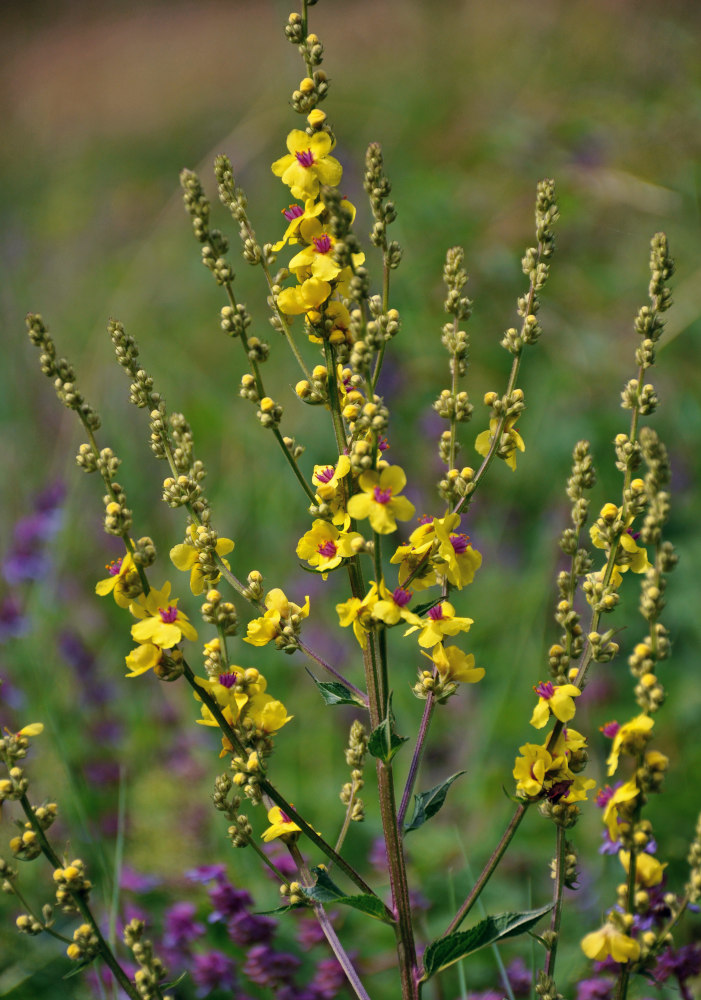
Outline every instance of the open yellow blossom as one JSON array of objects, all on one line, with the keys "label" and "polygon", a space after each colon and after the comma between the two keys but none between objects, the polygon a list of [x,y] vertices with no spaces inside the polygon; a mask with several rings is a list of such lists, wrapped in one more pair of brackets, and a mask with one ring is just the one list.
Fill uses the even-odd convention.
[{"label": "open yellow blossom", "polygon": [[404,636],[408,635],[420,628],[418,640],[420,646],[425,647],[434,646],[442,641],[444,635],[453,636],[462,631],[468,631],[473,623],[472,619],[455,615],[455,609],[449,601],[443,601],[428,610],[426,619],[421,619],[421,625],[414,625],[405,631]]},{"label": "open yellow blossom", "polygon": [[[123,608],[127,608],[140,588],[138,573],[131,552],[127,551],[124,556],[112,562],[106,567],[109,573],[108,577],[101,580],[96,584],[95,591],[97,595],[102,596],[112,593],[116,603]],[[139,583],[139,588],[135,591],[134,586]]]},{"label": "open yellow blossom", "polygon": [[313,521],[312,528],[302,536],[297,546],[296,554],[321,572],[325,580],[328,571],[338,567],[344,558],[350,558],[355,552],[354,545],[363,540],[361,533],[341,531],[332,524],[320,519]]},{"label": "open yellow blossom", "polygon": [[613,740],[611,751],[607,759],[607,773],[610,778],[617,770],[620,753],[625,752],[631,754],[641,753],[652,734],[651,731],[654,725],[654,721],[652,717],[645,714],[640,714],[633,719],[617,728]]},{"label": "open yellow blossom", "polygon": [[[205,579],[198,556],[198,550],[195,546],[198,530],[197,525],[191,524],[186,531],[190,539],[184,543],[175,545],[170,551],[170,558],[177,569],[185,572],[190,571],[190,585],[191,591],[195,596],[203,593],[205,586]],[[234,549],[234,542],[230,539],[221,536],[217,542],[215,549],[217,555],[222,557]],[[213,586],[219,579],[221,574],[218,574],[215,579],[207,579],[207,586]],[[228,569],[230,565],[225,559],[221,560]]]},{"label": "open yellow blossom", "polygon": [[[636,855],[635,876],[636,885],[647,888],[659,885],[662,881],[667,864],[659,862],[653,855],[642,852]],[[620,850],[618,854],[619,859],[626,873],[629,874],[630,864],[630,851]]]},{"label": "open yellow blossom", "polygon": [[613,791],[606,803],[602,817],[603,822],[607,827],[611,841],[615,841],[619,839],[621,823],[627,824],[632,811],[635,807],[635,800],[641,791],[633,778]]},{"label": "open yellow blossom", "polygon": [[272,245],[272,250],[276,253],[280,250],[289,242],[290,244],[300,242],[298,231],[302,223],[321,214],[324,210],[324,202],[307,199],[303,209],[299,204],[291,205],[281,212],[289,223],[282,239]]},{"label": "open yellow blossom", "polygon": [[342,165],[330,153],[334,145],[328,132],[318,132],[311,136],[300,130],[292,130],[287,137],[288,154],[275,161],[272,165],[272,172],[282,180],[289,187],[294,198],[304,200],[317,197],[321,185],[338,186],[342,176]]},{"label": "open yellow blossom", "polygon": [[131,627],[131,635],[138,643],[152,643],[162,649],[173,648],[184,638],[195,641],[197,633],[185,614],[177,608],[178,599],[169,600],[171,585],[167,581],[161,590],[151,589],[148,595],[141,595],[136,602],[130,603],[130,610],[133,615],[141,620]]},{"label": "open yellow blossom", "polygon": [[[254,686],[248,685],[246,691],[236,690],[236,685],[244,673],[239,667],[231,666],[226,673],[222,674],[217,678],[194,678],[197,686],[207,691],[221,709],[228,722],[233,725],[238,719],[241,712],[245,707],[252,692],[261,693],[265,691],[266,683],[265,678],[259,674],[258,683]],[[201,713],[202,718],[196,721],[200,724],[210,726],[219,726],[207,705],[202,704]],[[194,695],[196,700],[201,701],[200,697],[195,690]]]},{"label": "open yellow blossom", "polygon": [[439,543],[436,559],[443,559],[446,565],[444,574],[452,585],[460,589],[472,582],[476,571],[482,564],[482,555],[471,547],[469,537],[464,534],[458,534],[454,530],[459,524],[459,515],[449,514],[442,518],[433,518],[433,525],[436,537]]},{"label": "open yellow blossom", "polygon": [[[619,546],[615,563],[611,577],[611,583],[614,588],[618,587],[622,581],[622,574],[630,570],[637,574],[645,573],[650,566],[646,548],[637,545],[636,539],[637,535],[630,529],[634,519],[631,514],[625,521],[625,529],[619,537]],[[590,535],[593,545],[609,552],[610,544],[598,523],[594,523],[590,529]],[[608,523],[613,523],[622,513],[622,509],[616,507],[613,503],[608,503],[602,508],[600,516]],[[597,575],[602,576],[603,571]]]},{"label": "open yellow blossom", "polygon": [[279,838],[285,843],[292,843],[297,840],[301,828],[295,823],[290,818],[280,807],[274,806],[268,811],[267,818],[271,825],[261,836],[263,840],[267,843]]},{"label": "open yellow blossom", "polygon": [[339,616],[339,623],[342,628],[352,625],[354,634],[361,648],[365,649],[368,631],[372,624],[372,610],[378,599],[377,585],[374,581],[369,591],[362,600],[354,597],[342,603],[336,605],[336,610]]},{"label": "open yellow blossom", "polygon": [[513,775],[517,782],[516,789],[518,794],[533,798],[540,796],[544,790],[546,776],[553,767],[554,761],[550,753],[543,747],[539,745],[527,743],[519,748],[521,756],[516,758]]},{"label": "open yellow blossom", "polygon": [[554,685],[550,681],[541,683],[533,689],[540,696],[529,723],[538,729],[543,728],[547,723],[551,713],[560,721],[567,722],[575,716],[575,705],[573,699],[581,694],[581,690],[572,684]]},{"label": "open yellow blossom", "polygon": [[[518,416],[511,416],[505,422],[501,434],[500,445],[504,452],[504,459],[506,463],[512,470],[516,470],[516,450],[525,451],[525,446],[523,440],[515,427]],[[489,430],[481,432],[475,440],[475,450],[485,458],[488,454],[493,442],[500,422],[499,418],[490,418]]]},{"label": "open yellow blossom", "polygon": [[637,960],[640,955],[640,946],[638,942],[621,931],[614,923],[607,921],[601,928],[585,936],[581,942],[581,948],[588,958],[595,961],[602,961],[610,956],[615,962],[624,963]]},{"label": "open yellow blossom", "polygon": [[287,714],[287,710],[281,702],[266,694],[257,694],[251,698],[246,706],[246,716],[254,722],[258,730],[265,734],[276,732],[294,718]]},{"label": "open yellow blossom", "polygon": [[278,635],[284,626],[284,622],[292,620],[293,624],[308,616],[310,607],[309,596],[305,600],[305,604],[301,606],[289,601],[282,590],[274,587],[265,597],[265,605],[267,609],[264,615],[248,623],[247,634],[244,641],[256,646],[264,646]]},{"label": "open yellow blossom", "polygon": [[125,657],[126,664],[129,669],[125,676],[130,677],[138,676],[157,666],[161,659],[162,653],[162,649],[152,643],[147,642],[139,645]]},{"label": "open yellow blossom", "polygon": [[[411,587],[416,590],[421,590],[431,586],[436,583],[438,578],[435,566],[430,556],[436,540],[436,536],[432,518],[428,517],[411,533],[408,544],[398,546],[390,560],[391,563],[400,563],[400,569],[398,574],[400,585],[410,576],[412,576]],[[460,515],[447,515],[454,518]]]},{"label": "open yellow blossom", "polygon": [[294,316],[309,312],[320,307],[331,295],[332,287],[330,283],[317,277],[312,276],[307,278],[295,287],[283,289],[279,294],[277,300],[277,305],[280,311],[286,315]]},{"label": "open yellow blossom", "polygon": [[406,483],[406,476],[401,466],[386,466],[381,472],[369,471],[361,474],[358,483],[362,492],[351,497],[348,502],[347,509],[352,518],[362,519],[369,518],[373,530],[380,534],[387,534],[396,530],[396,520],[409,520],[413,516],[415,508],[407,498],[399,496]]},{"label": "open yellow blossom", "polygon": [[408,606],[413,596],[411,591],[398,587],[393,591],[389,591],[381,579],[379,587],[380,599],[372,606],[372,617],[390,626],[396,625],[402,620],[412,625],[420,627],[422,623],[420,617],[409,610]]},{"label": "open yellow blossom", "polygon": [[474,666],[474,654],[466,654],[455,645],[444,647],[442,643],[437,643],[430,654],[421,649],[422,655],[426,656],[433,662],[441,677],[445,682],[478,683],[485,675],[485,670]]},{"label": "open yellow blossom", "polygon": [[347,455],[342,455],[335,466],[329,465],[315,465],[312,478],[312,482],[316,489],[317,496],[322,500],[327,501],[333,500],[342,484],[342,480],[347,476],[351,468],[350,459]]}]

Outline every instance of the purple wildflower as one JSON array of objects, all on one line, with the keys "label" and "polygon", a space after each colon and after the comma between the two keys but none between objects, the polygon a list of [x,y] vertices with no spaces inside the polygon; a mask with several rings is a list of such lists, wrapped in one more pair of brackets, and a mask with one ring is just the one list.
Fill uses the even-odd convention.
[{"label": "purple wildflower", "polygon": [[203,954],[194,955],[194,965],[192,969],[192,976],[197,989],[195,994],[199,997],[205,997],[214,989],[233,989],[235,980],[233,960],[220,951],[213,950]]},{"label": "purple wildflower", "polygon": [[192,902],[182,901],[173,905],[166,911],[164,925],[163,945],[165,949],[180,951],[187,949],[194,940],[205,933],[205,928],[203,924],[194,920],[196,908]]}]

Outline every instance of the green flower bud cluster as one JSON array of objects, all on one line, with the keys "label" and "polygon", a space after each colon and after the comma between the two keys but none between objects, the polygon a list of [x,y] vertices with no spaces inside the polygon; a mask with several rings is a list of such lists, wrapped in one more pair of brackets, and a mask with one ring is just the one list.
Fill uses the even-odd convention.
[{"label": "green flower bud cluster", "polygon": [[438,491],[440,496],[448,503],[454,505],[463,497],[468,496],[474,488],[474,469],[468,466],[459,470],[456,468],[449,469],[445,475],[438,483]]},{"label": "green flower bud cluster", "polygon": [[438,413],[441,418],[458,422],[466,422],[471,418],[473,410],[473,405],[469,402],[469,398],[467,392],[463,391],[455,393],[448,389],[443,389],[438,398],[433,404],[433,409]]},{"label": "green flower bud cluster", "polygon": [[56,905],[65,913],[76,913],[81,911],[76,903],[77,897],[86,901],[92,888],[92,884],[85,874],[85,863],[80,859],[75,859],[65,867],[56,868],[53,873],[53,878],[56,885]]},{"label": "green flower bud cluster", "polygon": [[139,997],[143,1000],[155,1000],[163,995],[159,985],[166,976],[167,972],[166,968],[162,961],[154,954],[152,942],[143,937],[145,926],[144,922],[135,918],[124,927],[123,938],[124,942],[132,952],[139,967],[134,977],[134,981]]},{"label": "green flower bud cluster", "polygon": [[620,648],[618,643],[612,641],[615,630],[609,630],[603,634],[595,631],[590,632],[587,637],[591,650],[592,659],[596,662],[602,663],[611,661],[618,655]]},{"label": "green flower bud cluster", "polygon": [[34,345],[41,349],[40,363],[42,373],[52,379],[57,397],[63,405],[77,413],[86,429],[93,432],[99,429],[101,421],[98,414],[86,401],[75,385],[76,378],[74,369],[65,358],[56,358],[55,345],[40,315],[36,314],[28,314],[26,321],[29,338]]},{"label": "green flower bud cluster", "polygon": [[538,808],[539,812],[544,818],[549,819],[557,826],[563,829],[569,829],[577,824],[580,814],[580,810],[576,803],[558,802],[552,802],[546,798],[539,803]]},{"label": "green flower bud cluster", "polygon": [[371,210],[375,221],[369,237],[374,246],[382,249],[386,265],[391,269],[397,268],[401,260],[403,252],[397,241],[387,242],[387,227],[396,220],[397,214],[394,202],[387,200],[391,191],[391,185],[384,171],[383,157],[380,145],[372,142],[367,148],[365,161],[366,167],[363,184],[370,201]]},{"label": "green flower bud cluster", "polygon": [[278,427],[282,418],[283,410],[282,406],[277,404],[271,397],[267,396],[262,398],[256,415],[262,426],[268,429],[274,429]]},{"label": "green flower bud cluster", "polygon": [[[565,886],[570,889],[577,889],[578,867],[578,857],[576,849],[572,843],[566,840],[563,861],[563,877]],[[557,878],[557,858],[550,861],[550,873],[553,880]]]},{"label": "green flower bud cluster", "polygon": [[242,596],[247,600],[254,602],[261,602],[264,592],[262,584],[263,576],[259,571],[254,569],[247,575],[247,586],[244,590]]},{"label": "green flower bud cluster", "polygon": [[689,880],[685,888],[686,895],[691,903],[697,903],[701,898],[701,814],[696,824],[695,835],[691,843],[687,857],[687,862],[690,868],[690,875]]},{"label": "green flower bud cluster", "polygon": [[[214,625],[227,636],[236,634],[238,625],[237,611],[233,603],[222,600],[222,595],[217,589],[211,588],[206,595],[206,600],[201,607],[202,618],[206,623]],[[209,676],[217,676],[221,671],[222,663],[220,651],[210,651],[205,662],[205,667]]]},{"label": "green flower bud cluster", "polygon": [[228,305],[223,307],[220,314],[221,320],[221,327],[223,331],[233,338],[244,335],[251,324],[251,318],[244,305],[239,304],[235,307]]},{"label": "green flower bud cluster", "polygon": [[87,963],[99,952],[99,939],[91,925],[87,923],[83,923],[73,932],[73,940],[66,950],[67,955],[71,960],[82,963]]},{"label": "green flower bud cluster", "polygon": [[163,483],[163,492],[162,497],[164,502],[170,507],[175,508],[192,503],[200,497],[201,490],[197,482],[189,476],[185,475],[181,475],[176,478],[170,477],[166,478]]}]

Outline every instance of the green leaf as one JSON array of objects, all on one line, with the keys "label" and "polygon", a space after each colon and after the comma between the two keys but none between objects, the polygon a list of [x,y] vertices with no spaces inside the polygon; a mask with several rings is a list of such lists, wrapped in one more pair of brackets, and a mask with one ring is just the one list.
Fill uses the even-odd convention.
[{"label": "green leaf", "polygon": [[471,929],[452,933],[431,943],[424,952],[424,970],[421,981],[426,981],[432,976],[470,954],[475,952],[500,940],[527,932],[547,913],[552,909],[552,903],[538,909],[520,912],[508,912],[485,918]]},{"label": "green leaf", "polygon": [[312,887],[304,890],[308,898],[317,903],[326,904],[330,903],[347,905],[385,923],[391,924],[393,920],[383,901],[376,896],[367,894],[347,895],[334,883],[323,868],[315,867],[311,870],[317,878],[316,884]]},{"label": "green leaf", "polygon": [[453,782],[466,771],[459,771],[451,776],[442,783],[425,792],[414,795],[414,813],[410,822],[405,828],[405,832],[409,832],[420,827],[440,810],[444,803],[448,790]]},{"label": "green leaf", "polygon": [[327,705],[333,705],[350,704],[363,706],[361,700],[340,682],[325,682],[319,681],[308,669],[307,671],[316,685],[322,697]]},{"label": "green leaf", "polygon": [[409,738],[397,736],[395,728],[395,719],[392,707],[392,696],[391,693],[388,700],[387,715],[371,734],[368,741],[368,750],[371,755],[381,760],[386,764],[390,762],[401,746]]}]

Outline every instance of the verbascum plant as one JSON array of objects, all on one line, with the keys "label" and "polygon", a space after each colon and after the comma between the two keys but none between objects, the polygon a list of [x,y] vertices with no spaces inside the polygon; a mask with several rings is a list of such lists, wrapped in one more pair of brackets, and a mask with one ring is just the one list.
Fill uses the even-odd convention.
[{"label": "verbascum plant", "polygon": [[[447,738],[457,719],[444,708],[466,685],[490,685],[490,665],[471,646],[470,588],[478,586],[483,557],[464,528],[475,496],[496,460],[519,474],[519,457],[530,442],[521,364],[541,337],[540,302],[554,251],[553,228],[558,218],[553,180],[536,186],[535,239],[521,259],[525,285],[501,345],[511,357],[504,388],[485,393],[476,432],[464,431],[476,411],[466,389],[470,303],[463,249],[447,250],[444,274],[446,315],[440,341],[448,354],[448,384],[438,389],[434,408],[445,428],[436,441],[440,470],[433,509],[419,514],[407,494],[403,465],[388,460],[391,413],[377,388],[390,341],[401,334],[401,316],[392,294],[392,272],[400,265],[403,250],[389,237],[396,214],[380,146],[372,144],[366,154],[364,184],[374,221],[369,240],[382,260],[376,284],[355,228],[356,208],[343,194],[343,164],[336,154],[336,132],[320,105],[328,98],[323,45],[310,28],[306,0],[284,27],[287,38],[301,52],[305,74],[290,97],[302,126],[279,138],[281,155],[272,163],[271,192],[279,191],[281,230],[260,243],[248,214],[246,198],[225,155],[214,162],[220,200],[237,225],[244,261],[261,271],[277,341],[271,347],[236,292],[228,238],[214,225],[200,178],[182,171],[184,198],[203,260],[221,291],[221,330],[241,346],[240,396],[251,404],[262,429],[271,432],[308,525],[300,538],[280,526],[279,550],[325,582],[332,574],[345,580],[345,600],[310,599],[304,592],[287,593],[258,568],[241,568],[222,513],[212,508],[205,489],[205,468],[184,415],[169,411],[134,341],[117,320],[108,325],[119,364],[130,381],[130,400],[148,415],[149,447],[165,468],[162,501],[182,516],[182,541],[170,550],[171,576],[150,537],[137,528],[119,475],[120,460],[100,439],[100,416],[80,392],[72,366],[58,355],[47,326],[38,314],[27,318],[30,341],[39,349],[42,372],[52,381],[60,401],[78,415],[87,439],[79,448],[77,465],[102,480],[105,531],[122,539],[125,552],[96,583],[97,596],[114,599],[134,645],[126,656],[126,683],[189,685],[194,700],[192,722],[217,731],[211,764],[223,759],[212,802],[226,823],[229,844],[256,857],[280,885],[279,920],[315,920],[334,961],[302,985],[293,977],[299,961],[271,945],[275,920],[248,912],[252,898],[229,885],[229,903],[213,900],[215,919],[227,919],[231,947],[197,956],[188,949],[203,931],[190,910],[171,911],[163,952],[170,964],[184,960],[201,996],[214,988],[241,996],[235,971],[251,995],[322,999],[350,989],[358,997],[446,995],[441,973],[460,962],[463,996],[470,990],[473,953],[530,932],[537,943],[532,973],[520,965],[503,967],[497,994],[555,999],[571,993],[570,971],[559,974],[563,911],[577,908],[578,851],[572,834],[583,810],[602,810],[604,849],[620,859],[621,885],[612,887],[601,925],[580,927],[582,954],[597,964],[578,981],[578,997],[625,997],[643,975],[661,983],[673,976],[688,994],[688,981],[701,968],[701,951],[675,949],[679,919],[701,897],[701,846],[697,829],[689,853],[689,884],[678,892],[666,885],[664,845],[658,845],[645,807],[661,791],[669,760],[654,747],[656,717],[666,695],[659,675],[671,650],[662,617],[666,578],[677,558],[664,533],[669,512],[669,463],[664,445],[643,421],[655,411],[658,396],[648,379],[670,302],[669,280],[674,270],[664,234],[652,237],[648,300],[636,319],[635,375],[621,393],[629,417],[615,441],[618,495],[610,497],[592,521],[589,494],[596,480],[589,442],[575,443],[568,483],[570,522],[559,537],[567,565],[558,574],[555,613],[560,634],[533,673],[535,703],[523,705],[524,741],[503,779],[513,800],[513,816],[463,901],[456,900],[442,927],[428,930],[417,892],[436,893],[436,883],[416,885],[407,861],[406,835],[437,817],[454,782],[462,792],[458,808],[470,810],[469,764],[427,790],[416,792],[426,748]],[[7,769],[0,797],[18,804],[24,816],[10,852],[24,862],[44,857],[53,869],[56,897],[37,912],[19,888],[18,869],[3,861],[4,888],[25,908],[16,927],[27,934],[51,933],[77,968],[105,964],[126,996],[136,999],[188,996],[189,978],[180,981],[145,934],[144,921],[132,918],[122,930],[131,957],[127,963],[89,903],[92,886],[82,859],[65,856],[49,839],[56,803],[32,804],[23,759],[42,724],[32,723],[0,740],[0,756]],[[276,776],[276,757],[309,724],[320,703],[352,706],[337,833],[319,829],[314,812],[296,809]],[[597,790],[596,778],[587,774],[589,736],[575,728],[580,702],[593,671],[619,656],[615,615],[628,571],[641,579],[640,613],[646,626],[629,659],[634,688],[634,715],[601,725],[611,744],[606,776],[616,782]],[[552,892],[526,908],[481,916],[468,930],[462,925],[494,877],[527,812],[538,811],[544,839],[552,844]],[[294,398],[328,423],[327,446],[309,458],[286,430],[283,403],[271,397],[264,372],[271,351],[289,350]],[[310,688],[310,719],[293,718],[260,668],[259,650],[267,646],[306,659]],[[373,986],[373,962],[341,912],[386,925],[394,936],[394,953],[384,966],[397,976],[389,992]],[[386,899],[377,874],[348,860],[354,823],[377,822],[389,877]],[[344,672],[313,648],[309,624],[335,622],[356,652],[358,673]],[[413,739],[395,715],[392,692],[407,682],[406,662],[418,669],[413,689],[422,713]],[[197,878],[225,892],[223,867],[206,868]],[[188,591],[201,601],[197,625],[180,606]],[[68,935],[56,929],[57,909],[79,922]],[[387,632],[402,634],[401,655],[393,656]],[[467,446],[475,464],[462,464],[460,454]]]}]

